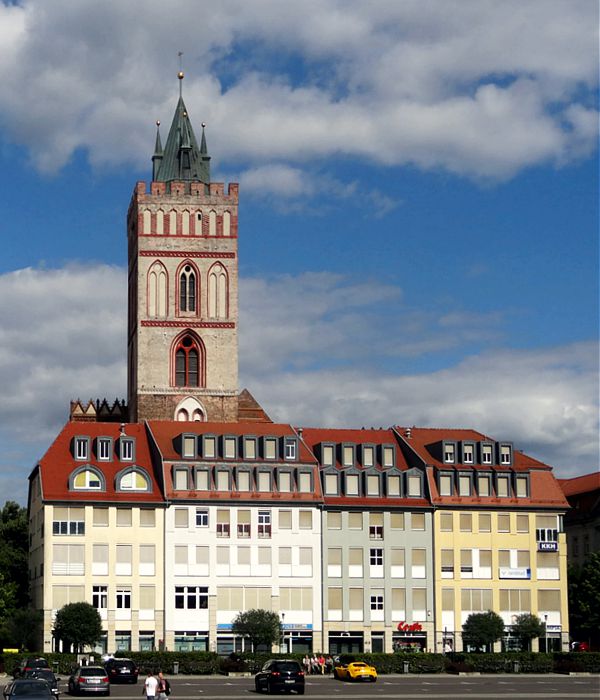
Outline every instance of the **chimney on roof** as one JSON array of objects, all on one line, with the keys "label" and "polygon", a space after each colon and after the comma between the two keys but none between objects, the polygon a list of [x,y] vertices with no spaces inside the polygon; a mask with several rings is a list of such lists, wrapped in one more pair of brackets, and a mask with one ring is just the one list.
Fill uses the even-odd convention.
[{"label": "chimney on roof", "polygon": [[121,423],[120,426],[120,434],[121,436],[125,435],[125,423]]},{"label": "chimney on roof", "polygon": [[405,436],[407,439],[411,439],[412,435],[412,431],[410,427],[407,427],[405,431]]},{"label": "chimney on roof", "polygon": [[303,429],[302,427],[298,427],[297,430],[299,436],[302,440],[303,434]]}]

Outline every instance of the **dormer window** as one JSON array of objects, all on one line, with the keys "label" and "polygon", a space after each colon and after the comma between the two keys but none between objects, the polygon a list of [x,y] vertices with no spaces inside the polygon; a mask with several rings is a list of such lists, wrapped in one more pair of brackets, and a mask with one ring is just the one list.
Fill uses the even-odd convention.
[{"label": "dormer window", "polygon": [[529,496],[529,479],[527,475],[516,475],[515,478],[515,493],[518,498],[525,498]]},{"label": "dormer window", "polygon": [[381,495],[380,482],[380,478],[378,474],[369,474],[366,478],[366,495],[372,497]]},{"label": "dormer window", "polygon": [[188,468],[175,468],[173,476],[175,490],[188,490]]},{"label": "dormer window", "polygon": [[203,457],[207,459],[214,459],[217,455],[216,444],[216,440],[215,436],[204,435],[202,443],[203,451]]},{"label": "dormer window", "polygon": [[390,468],[394,466],[395,462],[394,456],[395,456],[394,450],[393,446],[389,445],[384,445],[382,449],[382,467]]},{"label": "dormer window", "polygon": [[313,489],[312,482],[312,473],[309,471],[299,471],[297,474],[297,488],[300,493],[312,493]]},{"label": "dormer window", "polygon": [[355,445],[342,445],[342,463],[344,467],[349,467],[354,466],[355,459],[354,457]]},{"label": "dormer window", "polygon": [[444,443],[443,448],[443,459],[444,463],[449,463],[453,464],[456,460],[456,445],[453,443]]},{"label": "dormer window", "polygon": [[333,445],[329,444],[323,444],[322,447],[322,462],[323,466],[333,466],[335,461],[335,449]]},{"label": "dormer window", "polygon": [[285,438],[284,443],[284,456],[286,460],[295,460],[297,457],[297,440],[294,438]]},{"label": "dormer window", "polygon": [[410,497],[420,497],[422,494],[422,480],[420,476],[414,474],[412,475],[408,475],[407,480],[407,495]]},{"label": "dormer window", "polygon": [[496,478],[496,493],[497,497],[503,498],[509,496],[509,476],[504,474],[499,474]]},{"label": "dormer window", "polygon": [[271,473],[266,471],[260,471],[257,476],[257,488],[259,492],[269,492],[272,490],[271,483]]},{"label": "dormer window", "polygon": [[182,457],[187,458],[196,458],[196,436],[192,435],[183,435],[182,440]]},{"label": "dormer window", "polygon": [[499,446],[500,461],[499,459],[501,465],[512,465],[512,452],[511,445],[503,444]]},{"label": "dormer window", "polygon": [[375,462],[375,451],[373,445],[362,445],[362,463],[364,467],[373,467]]},{"label": "dormer window", "polygon": [[492,449],[493,449],[491,444],[487,444],[483,443],[485,444],[481,444],[481,464],[486,465],[492,465]]},{"label": "dormer window", "polygon": [[329,473],[324,475],[323,479],[324,481],[324,489],[325,495],[338,495],[339,491],[338,480],[339,479],[338,474],[334,473]]},{"label": "dormer window", "polygon": [[280,471],[278,474],[278,491],[284,493],[288,493],[292,491],[292,474],[288,471]]},{"label": "dormer window", "polygon": [[100,461],[110,461],[112,457],[112,439],[108,437],[98,437],[96,446],[97,458]]},{"label": "dormer window", "polygon": [[251,491],[251,476],[249,470],[239,470],[239,468],[236,472],[236,483],[237,491],[246,492]]},{"label": "dormer window", "polygon": [[244,459],[256,459],[257,454],[256,447],[256,438],[252,437],[244,437],[243,443],[244,447]]},{"label": "dormer window", "polygon": [[458,479],[458,490],[459,496],[470,496],[472,488],[471,474],[459,474]]},{"label": "dormer window", "polygon": [[474,443],[463,443],[462,449],[463,453],[462,458],[463,464],[474,464]]},{"label": "dormer window", "polygon": [[119,453],[121,461],[134,461],[134,440],[131,438],[120,437],[119,440]]},{"label": "dormer window", "polygon": [[264,440],[264,458],[270,460],[275,460],[277,457],[277,442],[276,438],[272,437],[265,437]]},{"label": "dormer window", "polygon": [[359,476],[356,474],[347,474],[345,479],[346,485],[346,496],[359,496]]},{"label": "dormer window", "polygon": [[139,491],[149,491],[149,482],[145,474],[136,469],[125,472],[121,477],[118,483],[118,490]]},{"label": "dormer window", "polygon": [[99,472],[94,469],[82,467],[72,475],[70,481],[70,488],[73,490],[104,490],[103,478]]},{"label": "dormer window", "polygon": [[74,444],[74,458],[77,460],[89,460],[89,437],[75,437]]},{"label": "dormer window", "polygon": [[226,459],[235,459],[237,456],[237,439],[233,436],[225,436],[223,439],[223,457]]},{"label": "dormer window", "polygon": [[479,497],[489,497],[491,494],[491,488],[490,484],[491,482],[491,478],[490,474],[479,474],[477,477],[477,489]]},{"label": "dormer window", "polygon": [[453,496],[453,479],[452,474],[443,473],[439,475],[439,488],[440,496]]}]

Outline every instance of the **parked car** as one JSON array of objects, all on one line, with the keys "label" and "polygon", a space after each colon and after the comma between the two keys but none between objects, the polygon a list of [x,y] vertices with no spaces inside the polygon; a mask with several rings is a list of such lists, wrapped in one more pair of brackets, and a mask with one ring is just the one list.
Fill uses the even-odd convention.
[{"label": "parked car", "polygon": [[338,665],[334,666],[333,674],[335,678],[342,680],[376,682],[377,678],[377,673],[376,668],[364,662],[358,661],[352,661],[347,663],[341,663]]},{"label": "parked car", "polygon": [[70,694],[77,695],[87,693],[91,693],[95,694],[102,693],[106,696],[110,695],[110,688],[109,679],[105,669],[101,666],[82,666],[77,668],[68,681],[68,689]]},{"label": "parked car", "polygon": [[110,658],[103,664],[111,683],[118,682],[137,683],[138,680],[139,670],[137,666],[132,660],[125,658]]},{"label": "parked car", "polygon": [[33,668],[25,671],[24,678],[36,678],[45,681],[49,686],[53,695],[58,698],[59,694],[58,683],[59,680],[51,670],[47,668]]},{"label": "parked car", "polygon": [[29,678],[27,679],[18,679],[14,680],[5,686],[3,690],[3,695],[5,700],[16,700],[17,698],[27,700],[53,700],[53,695],[48,684],[44,680]]},{"label": "parked car", "polygon": [[270,694],[282,691],[288,692],[293,690],[300,694],[304,694],[305,688],[305,675],[300,665],[296,660],[268,660],[259,672],[255,675],[255,686],[256,692],[261,692],[265,690]]},{"label": "parked car", "polygon": [[43,668],[48,669],[50,668],[48,662],[45,658],[41,657],[30,657],[32,656],[22,659],[19,665],[12,674],[16,678],[24,676],[27,671],[37,668]]}]

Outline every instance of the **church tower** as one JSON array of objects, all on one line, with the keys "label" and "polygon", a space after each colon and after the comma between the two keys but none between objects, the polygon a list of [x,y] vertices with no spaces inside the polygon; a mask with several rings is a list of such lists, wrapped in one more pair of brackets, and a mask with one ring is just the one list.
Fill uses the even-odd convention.
[{"label": "church tower", "polygon": [[210,182],[210,164],[203,123],[201,139],[198,145],[180,90],[180,95],[164,149],[161,142],[158,122],[152,176],[149,191],[145,182],[137,182],[128,211],[128,394],[129,420],[135,422],[151,419],[238,421],[238,184],[230,183],[226,192],[223,183]]}]

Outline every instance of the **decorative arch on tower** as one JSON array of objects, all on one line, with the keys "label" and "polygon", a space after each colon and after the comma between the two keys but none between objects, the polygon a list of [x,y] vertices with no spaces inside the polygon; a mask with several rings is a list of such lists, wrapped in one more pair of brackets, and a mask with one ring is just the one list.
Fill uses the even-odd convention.
[{"label": "decorative arch on tower", "polygon": [[157,235],[164,235],[164,212],[161,208],[156,211],[156,231],[155,231]]},{"label": "decorative arch on tower", "polygon": [[205,387],[205,377],[206,355],[204,345],[199,337],[192,330],[187,329],[176,337],[173,342],[171,352],[171,385],[177,387]]},{"label": "decorative arch on tower", "polygon": [[147,276],[147,314],[149,318],[166,318],[168,311],[168,273],[165,267],[160,261],[156,260],[149,268]]},{"label": "decorative arch on tower", "polygon": [[187,397],[178,403],[174,413],[174,420],[179,421],[184,421],[205,422],[207,419],[206,411],[203,405],[195,397]]},{"label": "decorative arch on tower", "polygon": [[228,318],[229,314],[229,281],[226,268],[218,261],[209,269],[208,276],[208,316],[211,318]]},{"label": "decorative arch on tower", "polygon": [[185,260],[179,266],[177,272],[177,315],[199,315],[200,291],[200,275],[198,270],[194,263],[189,260]]},{"label": "decorative arch on tower", "polygon": [[225,211],[223,214],[222,235],[228,238],[231,234],[231,215],[229,211]]}]

